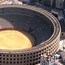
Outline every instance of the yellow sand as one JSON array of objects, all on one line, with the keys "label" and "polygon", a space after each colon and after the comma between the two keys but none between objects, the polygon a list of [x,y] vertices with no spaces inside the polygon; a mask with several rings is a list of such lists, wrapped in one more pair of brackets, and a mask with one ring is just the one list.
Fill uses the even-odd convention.
[{"label": "yellow sand", "polygon": [[[17,31],[17,30],[2,30],[2,31],[0,31],[0,49],[8,49],[8,50],[20,50],[20,49],[27,49],[27,48],[31,48],[32,47],[33,40],[32,39],[34,38],[31,35],[29,36],[29,34],[23,31],[22,31],[23,33],[20,32],[20,31]],[[23,34],[23,33],[25,33]],[[27,35],[27,36],[26,36]],[[29,39],[30,38],[30,39]]]}]

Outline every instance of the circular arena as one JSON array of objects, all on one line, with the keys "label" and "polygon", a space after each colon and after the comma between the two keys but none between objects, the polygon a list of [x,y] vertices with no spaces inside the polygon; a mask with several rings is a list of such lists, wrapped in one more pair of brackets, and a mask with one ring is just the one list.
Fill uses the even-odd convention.
[{"label": "circular arena", "polygon": [[21,50],[23,49],[18,50],[2,49],[0,49],[0,65],[34,65],[40,63],[41,55],[45,54],[48,51],[52,54],[58,51],[59,43],[60,39],[61,29],[60,25],[57,19],[50,13],[45,10],[42,9],[37,7],[26,5],[1,5],[0,8],[0,31],[6,29],[15,29],[19,31],[23,30],[28,33],[34,37],[35,41],[32,45],[33,45],[33,47],[29,49],[27,49]]}]

